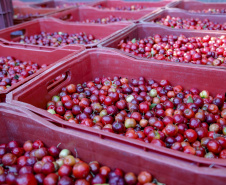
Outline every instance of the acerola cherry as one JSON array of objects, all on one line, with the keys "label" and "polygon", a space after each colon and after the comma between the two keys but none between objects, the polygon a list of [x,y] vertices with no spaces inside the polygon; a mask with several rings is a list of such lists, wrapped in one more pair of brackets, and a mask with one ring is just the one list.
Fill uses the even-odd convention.
[{"label": "acerola cherry", "polygon": [[80,179],[85,178],[87,178],[85,177],[89,174],[90,170],[89,165],[85,163],[77,163],[79,164],[75,164],[73,168],[73,174],[75,177],[76,178]]},{"label": "acerola cherry", "polygon": [[63,177],[64,176],[70,176],[72,173],[72,167],[68,165],[65,164],[61,166],[58,171],[59,176]]},{"label": "acerola cherry", "polygon": [[145,103],[140,103],[139,106],[139,111],[142,113],[147,113],[149,110],[149,105],[148,104],[144,102]]},{"label": "acerola cherry", "polygon": [[213,139],[211,140],[207,143],[207,149],[211,152],[215,154],[221,153],[220,152],[222,147],[221,147],[220,143],[216,140]]},{"label": "acerola cherry", "polygon": [[196,141],[198,137],[197,133],[193,130],[191,129],[189,129],[184,132],[184,136],[188,141],[188,142],[192,143]]},{"label": "acerola cherry", "polygon": [[189,154],[195,155],[196,152],[194,148],[190,146],[185,146],[183,152]]},{"label": "acerola cherry", "polygon": [[152,181],[152,175],[149,173],[145,171],[144,171],[140,173],[139,173],[138,177],[138,181],[141,185],[142,184],[148,183]]},{"label": "acerola cherry", "polygon": [[54,173],[51,173],[47,175],[44,180],[44,184],[57,184],[58,180],[58,175]]},{"label": "acerola cherry", "polygon": [[17,184],[18,185],[37,185],[37,181],[34,175],[32,174],[22,174],[24,175],[19,175],[16,180]]},{"label": "acerola cherry", "polygon": [[176,125],[172,124],[167,124],[165,128],[165,131],[168,136],[173,136],[177,135],[178,131],[178,127]]},{"label": "acerola cherry", "polygon": [[8,154],[3,155],[2,160],[3,165],[6,166],[10,166],[14,164],[16,164],[17,161],[17,157],[14,155],[10,153],[6,153]]}]

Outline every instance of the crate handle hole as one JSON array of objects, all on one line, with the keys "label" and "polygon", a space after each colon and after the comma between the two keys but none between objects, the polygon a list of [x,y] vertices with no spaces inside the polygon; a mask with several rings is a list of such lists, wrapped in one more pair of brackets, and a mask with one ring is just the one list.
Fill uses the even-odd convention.
[{"label": "crate handle hole", "polygon": [[60,19],[65,21],[68,20],[72,19],[72,14],[68,14],[66,15],[65,15],[61,17],[60,18]]},{"label": "crate handle hole", "polygon": [[65,81],[70,77],[70,72],[68,71],[58,76],[54,79],[48,82],[47,85],[47,90],[48,92],[54,89]]},{"label": "crate handle hole", "polygon": [[22,36],[25,35],[26,30],[24,29],[20,30],[18,30],[10,33],[11,40],[12,39],[14,39]]}]

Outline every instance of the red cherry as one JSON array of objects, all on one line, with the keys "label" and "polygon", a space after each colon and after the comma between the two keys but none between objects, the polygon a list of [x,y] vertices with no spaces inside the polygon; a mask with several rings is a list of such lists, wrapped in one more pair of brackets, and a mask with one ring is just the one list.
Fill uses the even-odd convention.
[{"label": "red cherry", "polygon": [[221,157],[219,158],[226,159],[226,149],[225,149],[221,151],[219,156]]},{"label": "red cherry", "polygon": [[54,172],[55,172],[55,168],[53,163],[51,162],[46,162],[42,167],[42,173],[44,173],[46,175],[50,174]]},{"label": "red cherry", "polygon": [[178,127],[176,125],[172,124],[167,124],[165,128],[165,131],[168,136],[175,136],[178,132]]},{"label": "red cherry", "polygon": [[140,103],[139,106],[139,111],[142,113],[147,113],[149,110],[149,105],[148,104],[144,102],[145,103]]},{"label": "red cherry", "polygon": [[17,184],[18,185],[37,185],[37,180],[36,180],[34,175],[32,174],[22,174],[24,175],[19,175],[16,180]]},{"label": "red cherry", "polygon": [[195,155],[196,152],[194,148],[190,146],[185,146],[183,152],[188,154]]},{"label": "red cherry", "polygon": [[209,151],[214,153],[215,154],[221,153],[220,152],[222,147],[221,147],[220,143],[216,140],[213,139],[211,140],[207,143],[207,148]]},{"label": "red cherry", "polygon": [[75,178],[79,178],[80,179],[84,178],[89,174],[90,170],[89,165],[85,163],[78,163],[80,164],[75,164],[73,168],[73,176],[74,174]]},{"label": "red cherry", "polygon": [[92,127],[94,124],[92,120],[87,118],[83,120],[82,119],[81,125],[87,126],[88,127]]},{"label": "red cherry", "polygon": [[44,179],[44,184],[57,184],[58,180],[58,175],[54,173],[51,173],[47,175]]},{"label": "red cherry", "polygon": [[63,177],[64,176],[70,176],[72,173],[72,167],[68,165],[66,165],[65,164],[61,166],[58,171],[59,176]]},{"label": "red cherry", "polygon": [[44,147],[44,143],[40,140],[36,140],[33,144],[33,148],[36,149],[40,149],[38,148]]},{"label": "red cherry", "polygon": [[193,130],[191,129],[189,129],[184,132],[184,136],[188,141],[188,142],[192,143],[196,141],[198,137],[197,133]]}]

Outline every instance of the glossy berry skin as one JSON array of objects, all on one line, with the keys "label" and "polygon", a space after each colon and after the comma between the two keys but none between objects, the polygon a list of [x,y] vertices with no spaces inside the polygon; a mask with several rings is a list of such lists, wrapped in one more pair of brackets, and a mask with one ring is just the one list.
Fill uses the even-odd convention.
[{"label": "glossy berry skin", "polygon": [[32,174],[24,174],[22,175],[21,175],[17,178],[16,183],[17,181],[17,185],[37,185],[37,180],[36,180],[34,175]]},{"label": "glossy berry skin", "polygon": [[85,163],[78,163],[80,164],[75,164],[73,168],[73,175],[77,178],[82,179],[80,178],[84,178],[89,174],[90,170],[89,165]]},{"label": "glossy berry skin", "polygon": [[45,175],[55,172],[55,168],[53,163],[51,162],[46,162],[42,167],[42,173],[46,174]]},{"label": "glossy berry skin", "polygon": [[222,147],[221,147],[219,142],[215,140],[210,140],[207,144],[207,148],[209,151],[214,153],[215,154],[216,154],[220,153]]},{"label": "glossy berry skin", "polygon": [[58,171],[59,176],[63,177],[64,176],[70,176],[72,173],[72,167],[68,165],[66,165],[65,164],[61,166]]},{"label": "glossy berry skin", "polygon": [[194,148],[190,146],[185,146],[183,152],[188,154],[195,155],[195,153],[196,153]]},{"label": "glossy berry skin", "polygon": [[152,175],[149,173],[145,171],[143,172],[141,172],[138,176],[138,182],[142,184],[148,183],[152,181]]},{"label": "glossy berry skin", "polygon": [[176,125],[172,124],[167,124],[165,128],[165,131],[168,136],[175,136],[178,132],[178,127]]},{"label": "glossy berry skin", "polygon": [[192,143],[196,141],[198,136],[196,132],[194,130],[190,129],[189,129],[185,131],[184,136],[188,141],[188,142]]},{"label": "glossy berry skin", "polygon": [[47,175],[44,180],[44,184],[56,184],[58,181],[58,175],[54,173],[51,173]]}]

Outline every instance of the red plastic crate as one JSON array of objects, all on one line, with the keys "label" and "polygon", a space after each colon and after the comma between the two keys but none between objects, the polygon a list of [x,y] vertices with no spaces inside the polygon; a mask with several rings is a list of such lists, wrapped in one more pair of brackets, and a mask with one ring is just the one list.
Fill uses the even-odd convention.
[{"label": "red plastic crate", "polygon": [[[143,20],[143,22],[150,22],[155,20],[156,19],[160,19],[166,17],[168,15],[172,17],[188,18],[199,18],[201,20],[207,19],[207,17],[210,21],[215,22],[222,24],[226,22],[226,16],[217,14],[219,15],[212,14],[207,16],[206,14],[196,14],[190,13],[180,9],[174,8],[170,8],[172,9],[162,9],[155,13],[151,15],[147,16]],[[212,30],[215,31],[217,30]],[[210,29],[209,31],[211,31]]]},{"label": "red plastic crate", "polygon": [[[107,39],[122,31],[125,31],[135,24],[128,22],[123,22],[112,25],[88,24],[80,24],[67,22],[60,20],[52,18],[39,18],[41,19],[36,19],[32,21],[23,23],[0,31],[0,40],[1,40],[7,43],[7,42],[14,43],[19,41],[21,35],[30,36],[35,34],[39,34],[41,31],[50,32],[66,32],[70,34],[75,33],[84,32],[88,34],[92,34],[98,39],[100,39],[100,41],[90,44],[84,45],[89,48],[91,47],[95,47],[102,42]],[[13,34],[14,36],[11,35]]]},{"label": "red plastic crate", "polygon": [[[218,37],[226,34],[224,31],[202,31],[194,30],[176,29],[157,24],[153,23],[143,23],[145,22],[134,25],[130,29],[126,31],[128,32],[119,33],[107,40],[98,45],[98,47],[103,48],[111,48],[134,58],[140,59],[144,59],[146,60],[147,58],[140,57],[120,50],[119,51],[118,46],[121,40],[131,40],[135,38],[137,39],[141,39],[149,36],[153,36],[154,34],[158,34],[162,36],[167,35],[174,35],[178,36],[182,34],[188,37],[205,36],[207,35],[214,36]],[[179,63],[179,65],[193,66],[196,67],[203,67],[204,65],[195,64],[187,63]],[[173,63],[168,61],[162,60],[154,60],[163,63]],[[212,66],[215,68],[224,68],[226,67],[216,66]]]},{"label": "red plastic crate", "polygon": [[12,0],[0,0],[0,29],[2,29],[13,25],[13,15]]},{"label": "red plastic crate", "polygon": [[[168,79],[172,86],[179,85],[186,89],[197,88],[200,90],[208,90],[213,95],[220,93],[225,94],[226,81],[221,78],[226,75],[226,70],[205,67],[199,68],[192,66],[189,67],[171,63],[161,63],[153,61],[143,60],[137,60],[127,56],[111,50],[106,50],[97,48],[84,51],[63,63],[43,73],[39,76],[31,80],[29,84],[25,84],[7,95],[6,102],[9,103],[26,108],[47,119],[54,123],[56,125],[66,128],[75,130],[97,136],[107,140],[111,139],[120,142],[133,148],[153,152],[166,157],[172,157],[184,162],[191,163],[195,166],[209,166],[213,163],[217,167],[226,167],[226,159],[206,159],[176,151],[162,147],[158,147],[139,141],[115,134],[82,126],[77,124],[73,124],[63,120],[45,111],[47,102],[51,100],[52,96],[58,94],[62,88],[69,84],[81,84],[86,81],[91,81],[96,77],[111,77],[116,76],[127,77],[130,79],[137,78],[141,75],[147,79],[155,79],[157,82],[163,79]],[[56,77],[65,73],[68,75],[62,83],[58,83],[53,86],[48,86],[48,82],[52,81]]]},{"label": "red plastic crate", "polygon": [[[186,164],[178,160],[169,158],[146,151],[138,150],[110,138],[106,140],[84,133],[60,128],[54,125],[32,113],[21,108],[2,103],[0,106],[1,128],[0,133],[1,136],[0,143],[6,143],[12,140],[18,141],[21,144],[28,140],[34,141],[38,139],[42,140],[47,147],[56,146],[61,142],[60,149],[68,148],[75,157],[77,154],[80,159],[86,162],[97,161],[102,165],[107,165],[112,169],[119,168],[126,172],[134,172],[137,176],[139,172],[146,170],[151,173],[159,181],[168,185],[173,185],[177,184],[184,185],[188,185],[192,184],[197,185],[215,184],[220,185],[224,185],[226,178],[225,173],[226,173],[225,169],[221,169],[195,166],[192,163]],[[77,152],[76,154],[75,148]]]},{"label": "red plastic crate", "polygon": [[49,8],[54,10],[58,9],[59,10],[64,10],[72,7],[76,7],[77,5],[77,3],[76,2],[72,2],[60,0],[51,0],[47,1],[38,3],[33,3],[35,4],[30,5],[31,7],[39,9],[42,8]]},{"label": "red plastic crate", "polygon": [[103,8],[99,8],[97,9],[106,10],[112,10],[112,8],[121,7],[130,7],[134,5],[144,6],[144,9],[138,10],[136,11],[150,11],[147,9],[156,7],[160,8],[164,8],[165,6],[172,7],[174,6],[174,1],[167,0],[159,1],[154,1],[156,2],[150,1],[152,2],[144,1],[130,1],[112,0],[103,0],[95,3],[93,3],[92,7],[100,6]]},{"label": "red plastic crate", "polygon": [[12,0],[13,7],[21,7],[28,6],[34,4],[34,2],[30,1],[29,2],[25,2],[18,0]]},{"label": "red plastic crate", "polygon": [[112,11],[110,12],[106,10],[101,10],[86,6],[81,6],[83,7],[69,9],[61,12],[59,12],[49,15],[51,17],[57,18],[65,21],[74,22],[79,22],[84,21],[88,19],[91,20],[95,20],[99,18],[105,18],[110,16],[110,15],[123,18],[128,19],[134,22],[138,22],[142,20],[147,16],[153,13],[159,9],[157,8],[151,8],[150,13],[145,12],[141,11],[133,11],[135,12],[129,11],[125,12],[121,11]]},{"label": "red plastic crate", "polygon": [[12,0],[13,7],[18,6],[25,6],[27,5],[23,2],[19,0]]},{"label": "red plastic crate", "polygon": [[226,9],[226,2],[209,2],[207,3],[198,1],[190,0],[181,0],[176,2],[175,2],[173,7],[176,8],[182,9],[186,11],[193,10],[197,10],[214,9],[222,9],[222,8]]},{"label": "red plastic crate", "polygon": [[[37,9],[26,6],[27,7],[15,7],[14,10],[14,16],[13,18],[14,24],[19,24],[23,22],[29,21],[37,18],[41,18],[50,14],[58,12],[57,10],[53,10],[48,8],[42,9],[38,9],[37,11]],[[22,18],[19,18],[15,16],[19,14],[27,17],[20,17]]]},{"label": "red plastic crate", "polygon": [[28,49],[22,46],[18,47],[14,46],[14,47],[0,44],[0,57],[5,56],[3,57],[11,56],[22,61],[31,61],[39,64],[40,65],[45,64],[49,65],[45,68],[41,69],[32,75],[27,77],[26,79],[15,84],[3,91],[0,91],[0,101],[4,102],[5,100],[6,94],[23,84],[28,81],[42,73],[43,71],[47,70],[52,66],[60,62],[57,61],[65,59],[70,56],[80,52],[85,49],[85,47],[76,45],[71,49],[67,46],[62,48],[53,48],[43,47],[39,48],[39,50],[32,48]]}]

